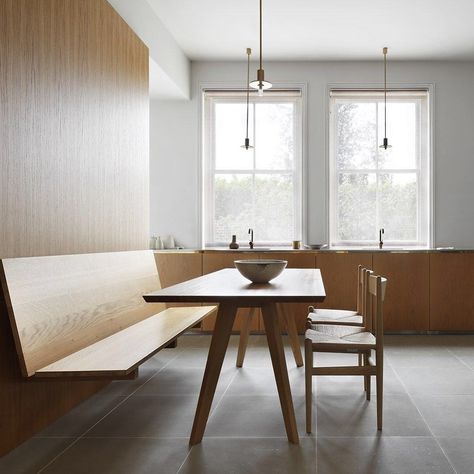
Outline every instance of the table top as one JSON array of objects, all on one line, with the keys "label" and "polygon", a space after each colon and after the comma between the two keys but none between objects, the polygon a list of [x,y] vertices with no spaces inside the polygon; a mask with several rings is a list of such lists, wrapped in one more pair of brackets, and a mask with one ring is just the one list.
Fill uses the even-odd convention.
[{"label": "table top", "polygon": [[208,303],[221,302],[234,302],[243,308],[247,304],[261,304],[267,302],[322,302],[326,296],[321,274],[319,269],[286,269],[276,278],[267,284],[255,284],[246,279],[235,269],[224,269],[144,295],[145,302],[204,302]]}]

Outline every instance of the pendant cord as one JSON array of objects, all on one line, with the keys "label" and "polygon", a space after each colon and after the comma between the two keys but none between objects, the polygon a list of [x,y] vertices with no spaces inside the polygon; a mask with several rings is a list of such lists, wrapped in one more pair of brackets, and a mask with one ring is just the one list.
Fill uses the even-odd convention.
[{"label": "pendant cord", "polygon": [[249,128],[249,98],[250,88],[249,84],[250,78],[250,59],[251,49],[247,47],[247,53],[248,57],[247,64],[247,87],[246,108],[247,106],[246,115],[246,137],[248,140],[249,136],[249,132],[248,134]]},{"label": "pendant cord", "polygon": [[260,69],[262,69],[262,15],[263,17],[262,10],[262,0],[260,0]]},{"label": "pendant cord", "polygon": [[386,58],[387,52],[386,48],[384,48],[384,136],[386,139],[387,135],[387,78],[387,62]]}]

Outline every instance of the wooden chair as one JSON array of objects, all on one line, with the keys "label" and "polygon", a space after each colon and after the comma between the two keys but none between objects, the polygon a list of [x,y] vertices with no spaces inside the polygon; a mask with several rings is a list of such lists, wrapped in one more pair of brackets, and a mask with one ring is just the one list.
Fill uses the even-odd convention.
[{"label": "wooden chair", "polygon": [[[350,376],[359,375],[364,376],[367,401],[370,400],[371,384],[371,376],[376,376],[377,400],[377,429],[382,430],[383,390],[383,302],[387,283],[387,279],[380,276],[368,275],[365,326],[363,330],[346,326],[328,325],[316,325],[316,329],[307,329],[305,336],[305,359],[306,413],[306,432],[311,433],[312,401],[312,376],[335,375],[346,375]],[[357,353],[363,355],[363,366],[313,367],[313,352],[352,353]],[[375,360],[371,356],[373,349],[375,353]]]},{"label": "wooden chair", "polygon": [[365,294],[365,284],[364,271],[367,270],[360,265],[359,264],[357,272],[358,279],[357,288],[357,307],[356,311],[336,309],[319,309],[309,305],[308,312],[308,316],[307,320],[309,329],[313,324],[332,324],[354,326],[363,326],[363,310]]}]

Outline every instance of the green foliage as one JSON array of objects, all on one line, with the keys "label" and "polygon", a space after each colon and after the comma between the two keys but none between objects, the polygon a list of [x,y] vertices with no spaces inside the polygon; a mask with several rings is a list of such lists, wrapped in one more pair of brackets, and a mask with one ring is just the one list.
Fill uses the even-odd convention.
[{"label": "green foliage", "polygon": [[[386,238],[391,240],[412,241],[417,239],[417,190],[416,175],[410,172],[394,174],[388,173],[379,174],[378,183],[376,172],[362,171],[376,168],[379,159],[379,167],[383,165],[385,156],[378,153],[375,141],[376,117],[376,107],[374,103],[340,103],[337,107],[336,131],[338,178],[338,200],[337,233],[340,240],[347,241],[373,241],[378,239],[378,229],[384,227]],[[361,169],[361,173],[344,172],[344,169]]]},{"label": "green foliage", "polygon": [[215,237],[217,241],[227,242],[232,234],[236,234],[239,241],[248,241],[247,231],[250,226],[255,232],[255,240],[259,242],[280,240],[289,241],[293,240],[293,221],[294,217],[293,202],[293,188],[290,176],[278,175],[257,175],[254,181],[251,175],[235,175],[229,176],[217,175],[215,181]]}]

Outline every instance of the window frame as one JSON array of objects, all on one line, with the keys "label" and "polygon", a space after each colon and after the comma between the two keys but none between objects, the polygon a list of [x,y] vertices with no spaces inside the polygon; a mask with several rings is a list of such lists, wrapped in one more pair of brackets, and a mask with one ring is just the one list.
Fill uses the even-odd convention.
[{"label": "window frame", "polygon": [[[418,146],[417,157],[417,168],[378,168],[378,162],[375,169],[344,169],[343,172],[350,174],[375,174],[377,183],[380,174],[417,173],[417,240],[410,241],[391,239],[387,235],[384,244],[388,247],[392,246],[415,247],[432,247],[434,239],[433,183],[433,141],[434,117],[433,110],[434,86],[430,84],[406,85],[388,86],[389,94],[386,101],[391,102],[390,93],[405,94],[407,100],[411,94],[426,94],[426,106],[417,108],[421,134],[425,131],[426,136],[422,137],[417,133]],[[327,122],[328,126],[327,139],[327,186],[328,204],[327,213],[328,219],[327,230],[328,240],[332,246],[350,247],[355,246],[372,246],[378,244],[378,240],[342,240],[337,237],[338,221],[338,196],[339,174],[341,170],[337,169],[336,156],[337,151],[335,127],[336,121],[333,109],[334,102],[331,95],[338,95],[341,100],[345,94],[349,101],[376,102],[383,103],[383,89],[378,85],[372,85],[363,87],[351,85],[329,85],[327,89]],[[377,144],[383,139],[379,135],[379,128],[377,122],[376,131]],[[367,94],[372,94],[377,97],[369,98]],[[420,159],[424,153],[426,159]],[[426,225],[422,224],[425,219]]]},{"label": "window frame", "polygon": [[[278,85],[270,91],[266,91],[263,97],[258,97],[255,93],[251,93],[250,104],[262,102],[269,103],[287,102],[295,105],[294,121],[295,155],[295,167],[291,170],[259,169],[255,168],[255,150],[253,157],[253,167],[249,169],[232,170],[228,169],[217,169],[215,165],[215,149],[209,150],[209,146],[216,146],[213,134],[214,128],[210,122],[214,119],[215,103],[245,103],[247,90],[236,87],[218,87],[214,84],[210,87],[201,84],[201,119],[200,128],[201,142],[200,151],[201,155],[200,192],[200,209],[201,247],[226,247],[229,242],[211,241],[206,241],[206,236],[214,236],[214,220],[210,217],[214,215],[214,199],[207,198],[214,196],[214,176],[218,174],[239,175],[251,175],[254,180],[257,175],[286,174],[293,176],[294,190],[294,197],[293,202],[295,219],[294,231],[298,239],[303,240],[306,234],[306,223],[304,218],[306,207],[306,185],[304,171],[306,167],[306,132],[305,127],[306,119],[305,88],[304,84],[287,86]],[[256,242],[269,246],[289,245],[291,241],[263,241],[258,238],[258,229],[254,229],[256,236]],[[254,108],[254,118],[250,121],[254,128],[249,130],[249,136],[254,138],[256,125]],[[242,141],[244,136],[244,127],[242,133]]]}]

